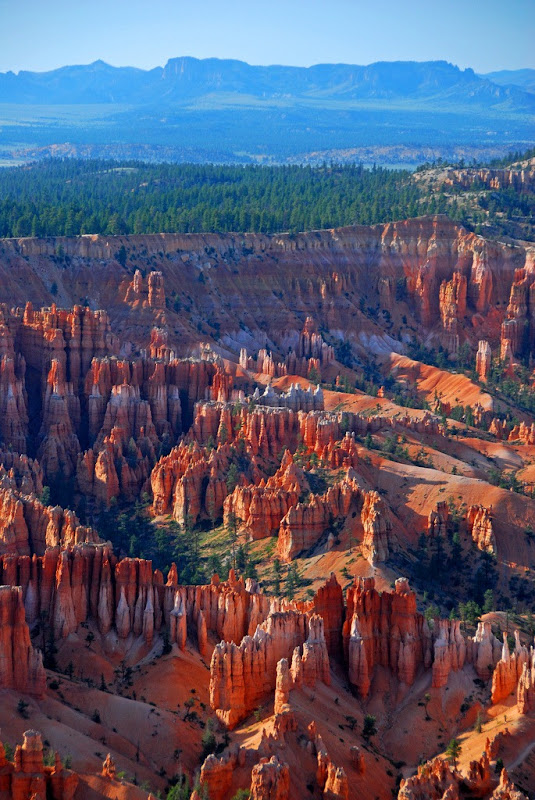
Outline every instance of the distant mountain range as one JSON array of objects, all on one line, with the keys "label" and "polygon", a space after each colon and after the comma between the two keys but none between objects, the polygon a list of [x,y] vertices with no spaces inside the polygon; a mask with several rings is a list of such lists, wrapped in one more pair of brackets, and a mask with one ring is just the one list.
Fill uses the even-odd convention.
[{"label": "distant mountain range", "polygon": [[420,62],[379,62],[366,66],[339,64],[319,64],[308,68],[283,66],[252,66],[242,61],[182,57],[169,60],[165,66],[147,70],[128,67],[114,67],[102,61],[83,66],[69,66],[43,73],[23,71],[17,73],[0,73],[0,102],[30,104],[100,104],[159,105],[188,104],[206,97],[216,104],[219,96],[227,106],[238,99],[260,101],[270,105],[283,102],[302,102],[320,105],[330,101],[427,102],[440,106],[507,107],[519,111],[535,111],[535,99],[527,89],[531,85],[528,79],[524,89],[514,84],[515,80],[502,80],[504,75],[517,76],[517,80],[525,80],[522,70],[518,73],[492,73],[496,80],[488,76],[479,76],[471,69],[462,70],[444,61]]},{"label": "distant mountain range", "polygon": [[499,85],[506,86],[515,86],[535,94],[535,69],[521,69],[519,70],[504,70],[485,74],[481,76]]},{"label": "distant mountain range", "polygon": [[144,158],[150,160],[280,163],[316,163],[331,159],[412,165],[432,157],[482,159],[529,147],[535,143],[535,94],[530,91],[534,70],[478,75],[471,69],[461,69],[444,61],[416,62],[380,62],[365,66],[323,63],[308,68],[285,66],[252,66],[241,61],[179,57],[151,70],[111,66],[100,60],[86,66],[67,66],[48,72],[0,73],[0,164],[63,153],[84,156]]}]

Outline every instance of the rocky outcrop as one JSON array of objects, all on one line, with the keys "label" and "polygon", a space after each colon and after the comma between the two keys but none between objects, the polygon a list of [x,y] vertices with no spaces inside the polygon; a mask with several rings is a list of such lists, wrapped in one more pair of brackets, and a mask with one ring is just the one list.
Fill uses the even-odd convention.
[{"label": "rocky outcrop", "polygon": [[[304,685],[313,686],[319,681],[330,684],[330,669],[323,617],[313,612],[315,599],[300,611],[295,604],[286,610],[271,610],[268,617],[237,644],[237,640],[222,642],[214,648],[210,669],[210,702],[218,717],[227,727],[232,728],[256,708],[266,693],[277,689],[276,708],[285,706],[288,700],[287,695],[291,687]],[[319,608],[325,608],[324,595],[318,601]]]},{"label": "rocky outcrop", "polygon": [[348,589],[346,616],[343,628],[344,651],[348,662],[349,680],[361,696],[366,697],[369,692],[376,664],[388,668],[401,684],[412,685],[419,669],[432,669],[432,686],[438,688],[446,686],[450,672],[462,669],[465,663],[472,664],[480,679],[488,680],[500,655],[500,644],[493,634],[489,622],[480,622],[474,637],[464,638],[460,631],[460,622],[455,620],[436,620],[431,628],[422,615],[417,612],[415,595],[409,588],[407,580],[402,578],[396,581],[394,592],[376,592],[374,578],[361,578]]},{"label": "rocky outcrop", "polygon": [[102,776],[111,779],[109,780],[114,780],[116,775],[116,766],[114,761],[110,753],[108,753],[102,765]]},{"label": "rocky outcrop", "polygon": [[535,444],[535,422],[530,425],[522,421],[521,423],[512,427],[507,437],[509,441],[515,442],[519,441],[525,444],[530,445]]},{"label": "rocky outcrop", "polygon": [[277,549],[280,558],[284,561],[290,562],[300,552],[308,550],[316,545],[326,531],[336,521],[345,519],[352,508],[361,506],[363,493],[353,476],[349,473],[344,480],[331,487],[322,495],[310,495],[307,503],[298,503],[289,509],[287,513],[281,521],[278,540]]},{"label": "rocky outcrop", "polygon": [[223,642],[215,647],[212,657],[210,669],[210,703],[218,718],[231,730],[236,724],[258,706],[262,697],[276,687],[276,665],[283,658],[290,659],[295,648],[301,646],[306,638],[307,615],[294,611],[272,613],[256,630],[252,636],[246,636],[239,645],[232,642]]},{"label": "rocky outcrop", "polygon": [[459,186],[464,189],[479,188],[498,190],[513,188],[515,192],[527,192],[532,191],[535,184],[535,171],[529,168],[509,169],[502,169],[482,168],[480,169],[448,169],[444,182],[450,185]]},{"label": "rocky outcrop", "polygon": [[492,676],[493,669],[502,654],[502,643],[493,635],[491,624],[488,622],[479,621],[474,637],[469,637],[467,641],[467,661],[472,664],[480,679],[487,680]]},{"label": "rocky outcrop", "polygon": [[322,617],[323,621],[325,639],[329,656],[339,659],[342,653],[342,632],[345,610],[342,588],[333,572],[324,585],[319,588],[314,597],[313,602],[314,612]]},{"label": "rocky outcrop", "polygon": [[276,756],[272,756],[270,760],[266,758],[262,758],[259,764],[253,767],[251,778],[250,796],[251,800],[289,800],[290,796],[290,771],[288,765],[280,761]]},{"label": "rocky outcrop", "polygon": [[324,407],[324,398],[322,390],[318,383],[315,389],[311,386],[305,389],[296,384],[292,383],[286,392],[279,393],[275,392],[269,383],[262,394],[257,387],[251,398],[252,402],[260,406],[264,406],[274,408],[288,408],[295,411],[301,411],[305,412],[314,411],[323,411]]},{"label": "rocky outcrop", "polygon": [[79,781],[78,775],[69,769],[64,768],[58,755],[56,753],[54,766],[45,766],[43,758],[43,746],[41,734],[29,729],[23,735],[23,744],[16,747],[13,763],[7,761],[3,747],[0,742],[0,785],[2,796],[9,800],[24,800],[28,799],[43,800],[73,800]]},{"label": "rocky outcrop", "polygon": [[[12,448],[15,452],[26,453],[29,421],[24,381],[26,366],[24,358],[20,356],[16,358],[12,350],[9,355],[5,354],[0,357],[0,442],[7,448]],[[0,318],[0,336],[2,333],[1,316]]]},{"label": "rocky outcrop", "polygon": [[386,505],[377,491],[366,492],[361,513],[362,522],[364,533],[362,544],[362,553],[372,566],[378,563],[388,560],[389,556],[396,548],[396,542],[389,513]]},{"label": "rocky outcrop", "polygon": [[493,634],[490,623],[480,621],[474,637],[464,638],[460,631],[460,622],[456,620],[442,620],[435,620],[433,631],[434,640],[433,653],[432,686],[436,689],[447,685],[450,672],[462,669],[465,663],[472,664],[479,678],[486,681],[491,677],[493,668],[500,656],[500,643]]},{"label": "rocky outcrop", "polygon": [[124,301],[136,309],[147,308],[162,310],[160,309],[165,309],[165,298],[164,281],[162,272],[158,271],[151,271],[145,280],[141,271],[137,269],[131,282],[128,286]]},{"label": "rocky outcrop", "polygon": [[[151,337],[151,351],[158,360],[144,352],[135,360],[117,358],[118,342],[111,332],[107,313],[77,306],[69,311],[52,307],[38,312],[28,303],[25,310],[3,311],[0,323],[7,330],[5,352],[0,358],[0,440],[17,453],[25,453],[30,446],[36,454],[48,482],[72,479],[80,493],[106,503],[118,495],[132,501],[147,484],[151,470],[162,450],[168,452],[181,434],[184,422],[189,423],[195,402],[210,395],[211,381],[219,374],[219,383],[229,384],[230,376],[223,375],[216,364],[207,361],[177,360],[162,343],[158,348]],[[146,302],[157,309],[163,305],[160,273],[150,273]],[[217,396],[228,397],[220,385]]]},{"label": "rocky outcrop", "polygon": [[25,495],[32,494],[41,495],[43,488],[43,474],[40,465],[37,461],[26,456],[12,451],[4,451],[0,450],[0,488],[13,490]]},{"label": "rocky outcrop", "polygon": [[303,645],[303,650],[301,659],[302,679],[303,684],[313,688],[318,680],[329,686],[330,682],[330,671],[329,658],[324,633],[324,625],[323,618],[316,614],[314,614],[309,617],[308,624],[309,634]]},{"label": "rocky outcrop", "polygon": [[0,689],[9,688],[22,693],[40,697],[44,696],[46,687],[46,678],[41,655],[31,644],[29,630],[25,617],[25,613],[21,588],[16,586],[0,585]]},{"label": "rocky outcrop", "polygon": [[238,520],[240,529],[244,531],[249,539],[256,540],[277,534],[282,520],[287,514],[289,509],[297,504],[302,493],[310,489],[302,470],[294,462],[292,454],[286,449],[277,473],[266,481],[262,479],[258,485],[238,485],[224,501],[224,521],[227,526],[232,515]]},{"label": "rocky outcrop", "polygon": [[317,762],[316,779],[322,793],[322,797],[326,800],[349,800],[349,786],[347,777],[343,768],[338,768],[332,761],[326,747],[322,736],[318,733],[315,720],[308,727],[308,732],[310,743],[315,751]]},{"label": "rocky outcrop", "polygon": [[201,767],[199,779],[200,785],[210,800],[226,800],[230,797],[230,793],[232,782],[233,772],[236,766],[237,759],[235,755],[230,752],[219,758],[212,754],[208,755]]},{"label": "rocky outcrop", "polygon": [[[59,507],[45,506],[34,494],[26,495],[13,488],[2,489],[3,480],[0,484],[0,554],[28,555],[32,554],[43,555],[47,547],[64,547],[83,542],[98,542],[99,538],[96,530],[81,525],[74,512]],[[14,476],[12,483],[17,482]],[[27,482],[22,478],[21,483]]]},{"label": "rocky outcrop", "polygon": [[435,540],[439,537],[445,538],[447,534],[449,517],[449,509],[446,501],[438,501],[435,507],[429,514],[428,518],[427,533],[431,540]]},{"label": "rocky outcrop", "polygon": [[444,332],[443,336],[445,347],[451,354],[457,354],[459,347],[458,321],[462,319],[466,313],[467,277],[459,272],[454,272],[450,281],[443,280],[440,286],[439,295],[439,304],[442,326]]},{"label": "rocky outcrop", "polygon": [[494,785],[495,781],[494,776],[491,772],[490,760],[486,752],[483,752],[479,760],[474,760],[469,763],[468,771],[463,779],[462,783],[474,797],[479,797],[487,795]]},{"label": "rocky outcrop", "polygon": [[440,688],[447,684],[450,672],[462,669],[466,660],[466,642],[460,631],[460,621],[440,619],[435,621],[438,629],[433,648],[432,683],[433,688]]},{"label": "rocky outcrop", "polygon": [[501,341],[502,355],[506,342],[510,342],[510,347],[513,356],[519,356],[529,346],[530,338],[530,313],[528,313],[528,304],[531,296],[530,285],[533,281],[532,276],[528,276],[523,268],[515,271],[513,281],[511,285],[510,296],[505,319],[502,324],[501,333]]},{"label": "rocky outcrop", "polygon": [[425,619],[416,610],[416,596],[409,588],[407,579],[397,579],[394,592],[376,592],[374,578],[363,578],[347,590],[347,613],[344,625],[344,647],[347,654],[350,681],[362,698],[368,695],[376,664],[386,667],[404,684],[411,685],[414,681],[418,666],[430,667],[432,660],[432,638]]},{"label": "rocky outcrop", "polygon": [[528,796],[516,789],[516,788],[510,779],[506,769],[505,768],[501,771],[499,784],[491,795],[490,800],[528,800]]},{"label": "rocky outcrop", "polygon": [[459,774],[440,758],[436,758],[431,761],[419,766],[417,774],[401,781],[398,800],[459,800]]},{"label": "rocky outcrop", "polygon": [[515,630],[515,648],[513,652],[510,652],[507,635],[504,633],[503,647],[501,657],[494,670],[492,678],[492,692],[491,696],[493,704],[498,703],[505,699],[516,690],[522,674],[524,664],[529,663],[530,658],[530,654],[527,647],[523,646],[520,641],[519,632]]},{"label": "rocky outcrop", "polygon": [[114,628],[120,640],[141,636],[149,646],[164,627],[169,627],[171,641],[184,650],[188,638],[206,653],[208,633],[222,640],[239,642],[268,616],[270,604],[266,596],[259,594],[255,585],[247,586],[230,571],[229,580],[222,583],[216,575],[210,584],[199,586],[178,586],[175,567],[171,569],[166,584],[160,571],[152,569],[151,562],[140,559],[117,559],[107,545],[84,543],[61,551],[59,547],[47,549],[43,556],[5,556],[0,559],[0,582],[20,587],[22,602],[30,628],[45,622],[51,626],[56,639],[65,638],[76,631],[80,624],[93,620],[102,636]]},{"label": "rocky outcrop", "polygon": [[[246,348],[240,348],[239,363],[242,368],[250,372],[263,374],[272,377],[280,377],[286,375],[298,375],[312,379],[319,380],[321,376],[321,369],[326,367],[335,361],[334,349],[326,343],[318,332],[316,324],[311,317],[307,317],[302,331],[295,345],[295,349],[290,346],[289,351],[283,361],[277,359],[263,347],[258,352],[256,358],[249,357]],[[281,397],[280,405],[306,411],[323,409],[323,394],[319,388],[314,394],[309,390],[305,392],[293,383],[289,392]],[[274,393],[268,388],[264,396],[258,396],[258,402],[265,405],[276,405],[273,401]]]},{"label": "rocky outcrop", "polygon": [[517,688],[517,704],[520,713],[525,714],[529,713],[535,709],[535,651],[532,647],[528,660],[523,665]]},{"label": "rocky outcrop", "polygon": [[492,511],[480,505],[471,505],[467,515],[467,524],[473,540],[479,550],[491,553],[496,553],[496,540],[493,528],[492,515]]},{"label": "rocky outcrop", "polygon": [[182,525],[194,525],[201,516],[208,517],[214,521],[223,515],[223,504],[228,492],[226,478],[230,465],[231,454],[230,445],[223,445],[214,450],[208,447],[200,447],[197,443],[191,444],[181,443],[178,447],[174,448],[168,456],[161,459],[151,473],[151,483],[153,498],[153,510],[155,514],[172,514],[173,518]]},{"label": "rocky outcrop", "polygon": [[476,356],[476,371],[480,381],[486,382],[489,378],[492,365],[492,350],[487,340],[479,340],[478,349]]},{"label": "rocky outcrop", "polygon": [[439,757],[420,766],[416,775],[401,781],[398,800],[458,800],[468,792],[469,797],[489,797],[489,800],[526,800],[526,796],[517,790],[510,781],[506,769],[502,770],[498,786],[491,792],[495,785],[495,777],[492,772],[488,755],[484,752],[479,760],[471,761],[465,776]]}]

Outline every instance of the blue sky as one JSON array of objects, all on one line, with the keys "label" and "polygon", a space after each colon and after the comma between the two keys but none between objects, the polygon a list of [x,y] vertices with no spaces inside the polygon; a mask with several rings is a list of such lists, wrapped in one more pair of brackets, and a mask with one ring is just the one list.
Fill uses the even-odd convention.
[{"label": "blue sky", "polygon": [[0,0],[0,71],[45,70],[68,64],[89,63],[100,58],[114,65],[129,65],[147,68],[163,64],[171,57],[185,55],[204,57],[236,58],[255,64],[278,64],[308,65],[325,62],[365,64],[380,60],[422,60],[444,59],[479,72],[535,66],[535,0],[187,0],[11,0]]}]

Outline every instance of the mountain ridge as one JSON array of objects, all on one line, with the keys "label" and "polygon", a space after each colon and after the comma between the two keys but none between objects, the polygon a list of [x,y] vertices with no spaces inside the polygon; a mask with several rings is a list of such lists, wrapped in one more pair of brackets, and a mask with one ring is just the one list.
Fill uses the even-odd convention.
[{"label": "mountain ridge", "polygon": [[256,66],[238,60],[181,56],[167,60],[166,66],[145,70],[134,67],[113,67],[100,59],[88,65],[68,65],[46,72],[23,71],[0,73],[0,102],[37,104],[126,103],[134,105],[180,103],[210,94],[232,93],[251,96],[265,102],[280,97],[308,101],[349,100],[353,101],[428,100],[441,104],[459,103],[471,106],[512,104],[516,110],[535,111],[535,99],[528,91],[513,85],[500,86],[485,76],[479,76],[470,68],[462,70],[446,61],[417,62],[413,61],[377,62],[367,65],[337,64],[318,64],[306,67],[280,65]]}]

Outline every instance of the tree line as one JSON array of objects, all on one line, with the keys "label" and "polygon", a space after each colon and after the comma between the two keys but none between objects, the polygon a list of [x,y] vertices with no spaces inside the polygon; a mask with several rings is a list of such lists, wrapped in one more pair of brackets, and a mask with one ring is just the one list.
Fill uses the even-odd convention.
[{"label": "tree line", "polygon": [[286,166],[166,164],[91,160],[56,159],[25,166],[0,170],[0,237],[142,234],[161,232],[294,232],[356,224],[372,224],[444,211],[437,198],[426,198],[408,171],[396,171],[378,167],[368,169],[360,165]]}]

